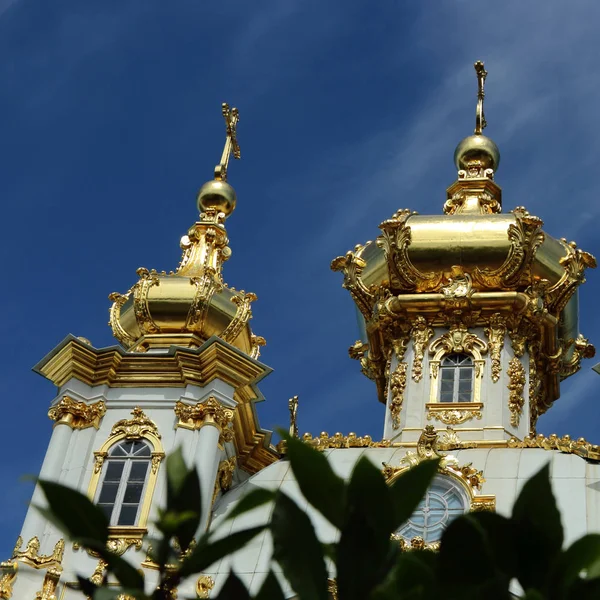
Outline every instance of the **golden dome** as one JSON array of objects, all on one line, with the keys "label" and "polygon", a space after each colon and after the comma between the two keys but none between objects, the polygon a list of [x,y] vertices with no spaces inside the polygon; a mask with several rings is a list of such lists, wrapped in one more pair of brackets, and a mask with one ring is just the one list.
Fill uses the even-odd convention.
[{"label": "golden dome", "polygon": [[182,258],[177,271],[168,273],[142,268],[137,270],[139,279],[126,294],[113,293],[109,297],[113,302],[110,312],[110,324],[116,338],[127,348],[134,351],[167,348],[172,345],[188,347],[198,347],[212,336],[217,336],[255,358],[259,356],[259,347],[265,343],[263,338],[253,335],[248,322],[252,315],[250,305],[256,298],[255,294],[235,290],[223,282],[222,265],[231,255],[224,223],[226,218],[235,209],[236,197],[234,189],[226,180],[229,157],[232,151],[235,158],[241,157],[236,137],[236,125],[239,119],[238,110],[223,103],[222,113],[225,119],[227,135],[222,159],[215,169],[215,179],[202,186],[198,195],[198,206],[201,212],[200,218],[181,240]]}]

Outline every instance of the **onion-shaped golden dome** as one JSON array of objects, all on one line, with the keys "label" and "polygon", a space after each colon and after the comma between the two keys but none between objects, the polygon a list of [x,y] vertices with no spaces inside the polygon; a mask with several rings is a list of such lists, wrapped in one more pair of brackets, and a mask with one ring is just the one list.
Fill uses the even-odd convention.
[{"label": "onion-shaped golden dome", "polygon": [[117,339],[127,348],[133,351],[167,348],[171,345],[197,347],[212,336],[217,336],[255,358],[259,355],[260,346],[265,344],[264,338],[252,334],[249,324],[252,315],[250,304],[257,296],[227,286],[222,279],[222,265],[231,255],[224,223],[236,206],[236,194],[234,188],[226,181],[229,158],[232,151],[235,158],[241,158],[235,129],[239,119],[238,110],[223,103],[222,112],[226,126],[226,141],[220,164],[215,168],[215,178],[201,187],[197,200],[200,218],[181,240],[182,259],[177,270],[169,273],[141,268],[137,271],[140,280],[125,294],[113,293],[109,297],[113,302],[110,312],[110,324]]},{"label": "onion-shaped golden dome", "polygon": [[225,215],[209,208],[181,240],[183,254],[181,262],[176,272],[167,273],[141,268],[137,271],[140,280],[125,294],[112,293],[109,297],[113,302],[110,312],[110,324],[117,339],[128,349],[142,351],[154,348],[164,348],[174,345],[190,347],[198,347],[211,336],[218,336],[253,357],[257,357],[264,340],[252,334],[249,324],[251,316],[251,302],[257,298],[254,294],[236,290],[224,284],[221,273],[222,264],[231,254],[225,229],[223,225]]}]

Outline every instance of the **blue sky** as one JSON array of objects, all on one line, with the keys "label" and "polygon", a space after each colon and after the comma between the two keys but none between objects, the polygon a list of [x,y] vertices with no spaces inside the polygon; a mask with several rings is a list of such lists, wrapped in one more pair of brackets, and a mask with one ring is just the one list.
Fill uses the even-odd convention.
[{"label": "blue sky", "polygon": [[[179,239],[196,219],[195,192],[211,176],[224,144],[220,104],[225,100],[240,109],[239,137],[243,159],[230,166],[230,181],[238,192],[238,207],[227,223],[233,254],[223,273],[228,284],[257,293],[252,328],[269,342],[261,358],[275,370],[260,386],[267,399],[258,409],[264,428],[287,423],[287,398],[300,395],[300,431],[355,432],[381,438],[383,408],[376,400],[374,387],[347,356],[347,348],[358,338],[353,303],[328,265],[334,257],[378,234],[377,225],[400,207],[439,214],[445,199],[445,188],[457,177],[451,158],[457,142],[473,129],[476,87],[472,62],[482,58],[489,73],[486,88],[487,133],[498,143],[503,157],[497,174],[506,210],[522,204],[545,221],[545,230],[598,255],[596,224],[600,211],[597,165],[600,155],[598,28],[600,5],[596,2],[471,2],[456,0],[355,2],[264,0],[257,2],[182,0],[0,0],[0,76],[2,232],[0,244],[5,280],[1,297],[4,338],[0,363],[0,449],[3,492],[0,497],[0,559],[8,555],[20,528],[32,488],[18,477],[38,471],[52,427],[45,414],[55,389],[29,369],[69,333],[85,336],[98,348],[114,343],[107,323],[110,291],[125,292],[135,281],[137,267],[172,270],[180,260]],[[582,372],[563,385],[563,396],[540,422],[540,430],[600,441],[598,392],[600,380],[587,361]],[[591,271],[581,294],[581,332],[600,344],[600,327],[596,318],[600,274]]]}]

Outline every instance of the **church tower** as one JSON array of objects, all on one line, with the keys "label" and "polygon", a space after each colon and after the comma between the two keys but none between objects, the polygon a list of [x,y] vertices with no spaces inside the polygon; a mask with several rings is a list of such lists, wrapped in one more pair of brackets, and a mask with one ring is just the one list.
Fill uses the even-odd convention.
[{"label": "church tower", "polygon": [[520,206],[503,213],[501,189],[494,179],[501,159],[496,144],[482,133],[486,125],[483,107],[486,72],[482,62],[475,63],[478,85],[475,131],[459,143],[453,156],[459,177],[448,189],[442,215],[424,216],[403,208],[379,225],[381,235],[332,262],[332,269],[344,273],[344,285],[355,302],[364,326],[364,337],[348,349],[351,357],[359,360],[364,374],[375,382],[379,401],[386,405],[384,437],[394,442],[415,442],[427,424],[439,428],[453,427],[463,441],[494,442],[535,435],[536,421],[560,396],[560,381],[580,370],[581,359],[594,356],[594,347],[579,333],[577,287],[584,282],[584,269],[597,266],[593,256],[564,239],[557,240],[542,230],[543,221]]},{"label": "church tower", "polygon": [[[138,279],[126,294],[111,293],[110,326],[120,345],[96,349],[88,340],[69,335],[34,368],[58,388],[48,415],[55,424],[39,477],[66,485],[88,494],[105,512],[111,524],[111,548],[146,570],[146,578],[152,583],[153,565],[140,550],[166,494],[163,460],[166,454],[181,446],[188,465],[196,465],[201,479],[202,515],[210,515],[213,503],[225,491],[278,459],[278,454],[270,444],[271,432],[260,429],[254,405],[263,398],[256,384],[271,371],[257,359],[265,339],[252,333],[250,322],[255,295],[229,286],[222,277],[223,263],[232,256],[224,223],[236,206],[236,192],[227,181],[229,157],[241,158],[236,133],[239,111],[223,104],[227,143],[213,179],[201,187],[197,201],[200,218],[181,239],[182,257],[177,269],[168,273],[138,268]],[[32,506],[45,503],[37,488],[11,559],[0,565],[0,598],[34,598],[37,592],[61,589],[64,598],[80,598],[82,593],[68,590],[76,585],[78,573],[101,580],[104,570],[103,562],[66,543],[56,529]]]}]

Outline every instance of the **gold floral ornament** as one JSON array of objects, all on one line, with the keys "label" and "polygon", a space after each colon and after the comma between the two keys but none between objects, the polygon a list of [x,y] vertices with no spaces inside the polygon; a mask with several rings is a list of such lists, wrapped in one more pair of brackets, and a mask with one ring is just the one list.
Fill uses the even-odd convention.
[{"label": "gold floral ornament", "polygon": [[118,421],[112,428],[111,433],[111,437],[117,437],[122,436],[128,439],[138,440],[149,435],[149,434],[160,439],[161,436],[156,425],[144,412],[140,407],[135,407],[132,411],[132,418]]},{"label": "gold floral ornament", "polygon": [[62,572],[62,567],[50,567],[46,573],[43,581],[42,590],[36,593],[35,600],[57,600],[56,592]]},{"label": "gold floral ornament", "polygon": [[489,326],[483,330],[488,338],[488,343],[490,351],[491,367],[491,377],[494,384],[499,380],[501,371],[501,354],[504,344],[504,339],[507,332],[506,319],[499,313],[495,313],[490,317]]},{"label": "gold floral ornament", "polygon": [[526,381],[525,370],[519,358],[514,357],[510,360],[507,372],[509,379],[508,387],[509,391],[509,409],[511,413],[511,426],[518,427],[520,421],[520,417],[524,403],[523,393]]},{"label": "gold floral ornament", "polygon": [[104,401],[99,401],[90,404],[72,399],[68,396],[63,396],[48,412],[48,417],[57,424],[65,424],[74,429],[84,429],[91,427],[98,429],[100,421],[106,412],[106,405]]},{"label": "gold floral ornament", "polygon": [[211,503],[214,504],[219,492],[224,493],[230,489],[233,482],[233,476],[235,472],[237,461],[236,455],[232,457],[220,462],[218,469]]},{"label": "gold floral ornament", "polygon": [[[142,549],[142,540],[138,537],[115,537],[108,540],[105,547],[112,553],[121,556],[131,547],[133,547],[137,550]],[[95,551],[88,548],[84,548],[88,555],[94,558],[100,558],[100,555]],[[78,550],[82,548],[82,546],[76,542],[72,544],[74,550]]]},{"label": "gold floral ornament", "polygon": [[438,552],[441,544],[440,541],[430,542],[425,542],[421,536],[414,536],[411,540],[407,540],[399,534],[396,533],[392,534],[391,539],[397,541],[400,549],[403,552],[416,550],[417,551],[422,551],[424,550]]},{"label": "gold floral ornament", "polygon": [[571,454],[575,454],[583,458],[596,461],[600,461],[600,445],[596,445],[589,442],[583,438],[573,439],[568,435],[560,437],[554,433],[547,437],[542,434],[535,436],[526,436],[522,441],[514,437],[509,440],[508,446],[512,448],[540,448],[546,450],[557,450],[564,453]]},{"label": "gold floral ornament", "polygon": [[18,561],[5,561],[0,563],[0,600],[9,600],[12,596],[13,590],[13,586],[17,576],[18,566]]},{"label": "gold floral ornament", "polygon": [[198,599],[206,599],[210,598],[210,592],[214,587],[215,583],[211,576],[205,575],[201,575],[198,579],[196,583],[196,594]]},{"label": "gold floral ornament", "polygon": [[453,409],[448,409],[446,405],[441,403],[435,403],[429,403],[426,405],[427,411],[426,415],[428,420],[436,419],[446,424],[451,425],[461,424],[472,419],[482,419],[482,411],[483,405],[480,403],[464,402],[466,403],[452,403]]},{"label": "gold floral ornament", "polygon": [[396,430],[400,428],[400,416],[403,403],[405,389],[407,382],[407,371],[408,367],[407,363],[401,362],[397,366],[390,378],[390,387],[391,393],[390,412],[392,423],[392,428]]},{"label": "gold floral ornament", "polygon": [[434,334],[433,329],[428,325],[427,321],[423,316],[419,315],[415,319],[412,326],[410,334],[413,341],[413,353],[412,378],[415,382],[419,382],[422,378],[423,374],[422,364],[425,353],[425,349],[430,339]]}]

